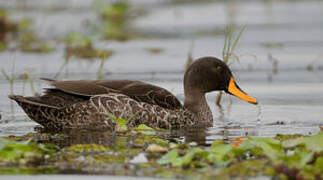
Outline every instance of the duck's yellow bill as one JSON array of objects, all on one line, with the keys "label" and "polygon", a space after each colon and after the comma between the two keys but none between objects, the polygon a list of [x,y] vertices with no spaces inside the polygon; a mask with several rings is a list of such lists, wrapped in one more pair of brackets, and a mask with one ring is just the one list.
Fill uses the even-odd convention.
[{"label": "duck's yellow bill", "polygon": [[248,95],[239,88],[235,82],[233,77],[231,77],[230,80],[228,88],[228,92],[233,95],[237,97],[250,103],[257,104],[258,104],[257,100],[254,98]]}]

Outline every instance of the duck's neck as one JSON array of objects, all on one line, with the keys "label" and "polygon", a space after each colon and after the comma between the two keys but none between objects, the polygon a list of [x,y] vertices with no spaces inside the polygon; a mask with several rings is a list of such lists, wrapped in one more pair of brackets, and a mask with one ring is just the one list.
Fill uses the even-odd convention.
[{"label": "duck's neck", "polygon": [[205,93],[195,92],[189,91],[185,91],[185,98],[184,107],[194,113],[197,117],[199,122],[204,123],[208,123],[213,121],[213,118],[212,113],[208,105],[205,97]]}]

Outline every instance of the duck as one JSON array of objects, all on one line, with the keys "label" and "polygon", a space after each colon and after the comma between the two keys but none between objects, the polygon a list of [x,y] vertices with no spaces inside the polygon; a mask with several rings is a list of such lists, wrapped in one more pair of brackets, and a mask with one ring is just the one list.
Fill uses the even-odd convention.
[{"label": "duck", "polygon": [[184,75],[184,95],[185,97],[183,105],[172,93],[165,89],[145,82],[129,80],[83,80],[61,81],[45,78],[41,79],[45,81],[52,87],[45,89],[44,93],[40,96],[26,97],[18,95],[9,95],[9,98],[17,102],[31,119],[42,126],[46,129],[54,130],[73,129],[97,129],[115,131],[117,124],[114,118],[123,119],[127,119],[127,127],[134,127],[143,124],[153,128],[171,129],[178,128],[200,126],[211,126],[213,122],[213,117],[205,96],[207,92],[222,91],[248,102],[252,104],[258,104],[257,100],[243,91],[236,82],[229,67],[222,61],[215,57],[203,57],[195,60],[187,70]]}]

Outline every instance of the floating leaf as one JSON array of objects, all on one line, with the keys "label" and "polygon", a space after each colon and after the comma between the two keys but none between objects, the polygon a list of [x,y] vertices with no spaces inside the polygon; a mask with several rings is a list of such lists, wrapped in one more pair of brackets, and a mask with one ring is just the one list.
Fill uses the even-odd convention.
[{"label": "floating leaf", "polygon": [[174,149],[170,151],[159,159],[157,162],[158,163],[163,165],[165,164],[169,164],[175,161],[176,159],[179,155],[178,151],[175,149]]},{"label": "floating leaf", "polygon": [[54,145],[35,144],[28,141],[22,142],[11,141],[0,138],[0,146],[1,144],[0,153],[0,162],[11,163],[25,164],[31,162],[35,162],[39,160],[43,159],[46,154],[52,154],[58,150],[58,147]]},{"label": "floating leaf", "polygon": [[0,149],[1,151],[4,147],[8,146],[7,145],[10,141],[9,140],[4,138],[0,138]]},{"label": "floating leaf", "polygon": [[[248,139],[241,144],[240,147],[242,149],[246,149],[244,150],[250,149],[257,154],[263,153],[271,159],[279,159],[282,154],[284,153],[281,145],[280,141],[272,138],[266,137],[248,137]],[[261,149],[261,152],[253,150],[256,147]]]},{"label": "floating leaf", "polygon": [[133,130],[135,130],[135,132],[144,134],[145,135],[155,135],[156,133],[156,131],[152,128],[144,124],[141,124]]},{"label": "floating leaf", "polygon": [[107,116],[111,119],[114,120],[117,124],[117,132],[124,132],[128,130],[127,124],[127,120],[125,119],[117,118],[114,114],[108,113],[107,112]]},{"label": "floating leaf", "polygon": [[282,142],[283,147],[288,148],[289,148],[304,144],[305,145],[307,149],[317,152],[323,151],[323,132],[321,132],[316,135],[308,137],[298,137],[300,138],[286,140]]},{"label": "floating leaf", "polygon": [[208,152],[203,150],[200,148],[194,147],[196,148],[193,148],[187,153],[182,157],[176,158],[176,160],[172,162],[172,165],[176,167],[188,165],[191,162],[195,156],[199,156],[199,155],[203,157],[206,157],[208,154]]},{"label": "floating leaf", "polygon": [[216,164],[216,165],[221,166],[226,166],[230,163],[230,159],[229,154],[234,148],[232,146],[223,144],[218,144],[220,145],[213,146],[208,156],[208,159]]}]

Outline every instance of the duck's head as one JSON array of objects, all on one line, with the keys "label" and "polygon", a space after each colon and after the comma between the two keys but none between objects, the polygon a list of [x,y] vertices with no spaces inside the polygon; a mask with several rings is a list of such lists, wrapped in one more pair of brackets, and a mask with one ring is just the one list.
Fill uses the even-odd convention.
[{"label": "duck's head", "polygon": [[185,96],[196,96],[207,93],[213,91],[224,91],[241,99],[253,104],[257,104],[257,100],[246,93],[240,89],[240,88],[234,80],[231,71],[227,65],[222,61],[214,57],[204,57],[198,59],[189,67],[184,76],[184,84]]}]

